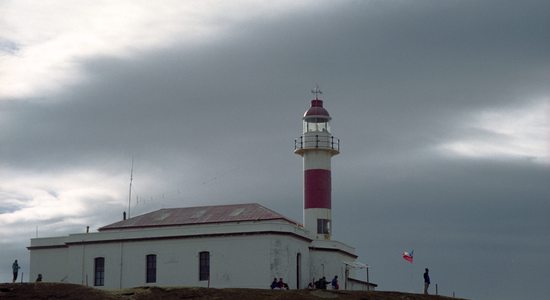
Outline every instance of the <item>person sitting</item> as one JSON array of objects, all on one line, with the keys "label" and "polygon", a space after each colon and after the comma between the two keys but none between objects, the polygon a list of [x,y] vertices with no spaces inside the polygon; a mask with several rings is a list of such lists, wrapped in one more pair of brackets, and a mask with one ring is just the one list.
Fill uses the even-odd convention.
[{"label": "person sitting", "polygon": [[42,274],[38,274],[36,281],[37,282],[41,282],[42,280]]},{"label": "person sitting", "polygon": [[271,286],[271,290],[272,289],[278,288],[278,283],[276,278],[274,278],[273,283],[272,281],[270,288]]},{"label": "person sitting", "polygon": [[289,287],[288,284],[283,281],[283,278],[280,278],[278,282],[278,288],[281,289],[287,289],[288,291]]}]

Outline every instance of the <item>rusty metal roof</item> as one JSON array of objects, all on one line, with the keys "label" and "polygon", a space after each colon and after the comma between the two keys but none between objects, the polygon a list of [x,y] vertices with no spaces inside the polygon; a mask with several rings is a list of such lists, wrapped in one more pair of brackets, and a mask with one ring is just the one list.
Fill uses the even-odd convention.
[{"label": "rusty metal roof", "polygon": [[138,228],[159,227],[202,224],[250,221],[275,220],[283,220],[297,225],[297,223],[263,206],[255,203],[249,204],[223,205],[180,208],[172,208],[162,209],[134,217],[105,226],[98,229],[100,231]]}]

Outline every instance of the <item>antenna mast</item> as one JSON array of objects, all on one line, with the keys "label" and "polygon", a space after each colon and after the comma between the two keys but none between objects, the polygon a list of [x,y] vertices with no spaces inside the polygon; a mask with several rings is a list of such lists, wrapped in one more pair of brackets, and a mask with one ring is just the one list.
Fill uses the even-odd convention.
[{"label": "antenna mast", "polygon": [[130,218],[131,200],[132,186],[133,176],[134,158],[132,157],[131,173],[130,176],[129,190],[128,205],[128,219]]}]

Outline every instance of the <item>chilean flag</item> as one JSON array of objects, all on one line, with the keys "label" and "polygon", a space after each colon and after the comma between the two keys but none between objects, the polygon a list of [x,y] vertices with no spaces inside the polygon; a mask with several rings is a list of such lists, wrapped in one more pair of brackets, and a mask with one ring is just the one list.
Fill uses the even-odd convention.
[{"label": "chilean flag", "polygon": [[411,263],[413,263],[413,254],[414,250],[411,250],[410,253],[406,251],[404,251],[402,255],[405,260]]}]

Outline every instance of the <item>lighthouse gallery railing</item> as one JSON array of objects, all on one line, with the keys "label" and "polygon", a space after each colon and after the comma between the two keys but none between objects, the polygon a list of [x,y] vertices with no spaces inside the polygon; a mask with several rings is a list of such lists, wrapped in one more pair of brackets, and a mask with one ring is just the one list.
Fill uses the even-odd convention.
[{"label": "lighthouse gallery railing", "polygon": [[303,149],[313,149],[317,148],[324,149],[329,149],[334,150],[340,152],[340,140],[331,136],[316,135],[314,136],[301,136],[295,140],[294,150]]}]

